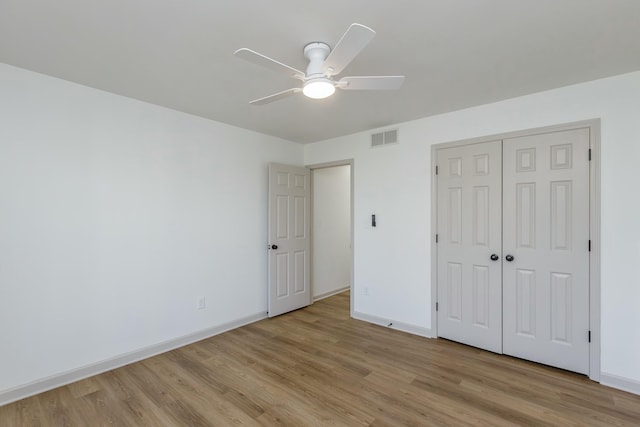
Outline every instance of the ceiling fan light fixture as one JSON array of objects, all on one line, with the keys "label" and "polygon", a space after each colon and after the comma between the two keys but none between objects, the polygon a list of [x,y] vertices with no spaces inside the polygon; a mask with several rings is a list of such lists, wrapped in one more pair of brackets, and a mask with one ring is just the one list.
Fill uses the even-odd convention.
[{"label": "ceiling fan light fixture", "polygon": [[303,90],[303,94],[308,97],[314,99],[323,99],[333,95],[335,91],[335,87],[333,83],[329,79],[325,78],[317,78],[307,81],[304,85]]}]

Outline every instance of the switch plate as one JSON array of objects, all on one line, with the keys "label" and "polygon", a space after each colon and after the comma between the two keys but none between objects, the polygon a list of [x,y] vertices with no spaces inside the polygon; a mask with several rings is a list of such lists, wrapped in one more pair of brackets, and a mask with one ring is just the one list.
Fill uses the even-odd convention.
[{"label": "switch plate", "polygon": [[201,296],[197,298],[197,309],[200,310],[205,309],[206,307],[206,301],[204,296]]}]

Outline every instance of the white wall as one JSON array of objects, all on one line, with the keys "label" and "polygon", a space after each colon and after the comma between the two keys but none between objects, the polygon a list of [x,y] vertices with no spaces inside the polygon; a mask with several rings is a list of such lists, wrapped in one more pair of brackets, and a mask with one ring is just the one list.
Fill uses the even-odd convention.
[{"label": "white wall", "polygon": [[[640,391],[640,268],[640,199],[636,195],[640,180],[640,71],[629,74],[600,80],[400,124],[400,145],[369,149],[369,131],[305,146],[305,164],[311,164],[353,158],[355,162],[354,188],[355,242],[355,311],[424,328],[431,328],[430,238],[431,145],[451,141],[601,117],[602,253],[602,316],[602,372],[630,381]],[[374,229],[369,226],[370,213],[378,213],[378,227]],[[369,297],[363,294],[364,287],[369,287]]]},{"label": "white wall", "polygon": [[[640,182],[640,72],[591,82],[401,124],[399,145],[369,149],[369,132],[304,146],[299,145],[0,64],[0,393],[25,384],[266,311],[267,163],[312,164],[355,158],[355,311],[430,329],[430,146],[437,143],[594,118],[602,118],[602,371],[640,384],[640,269],[640,203],[635,186]],[[195,310],[197,296],[207,297],[207,310]],[[370,227],[370,214],[376,213],[379,227]],[[370,296],[361,294],[366,285]]]},{"label": "white wall", "polygon": [[328,295],[342,289],[349,287],[350,281],[350,271],[351,251],[350,247],[351,233],[351,190],[350,165],[345,165],[312,170],[313,182],[313,209],[312,216],[313,220],[312,275],[312,288],[314,298]]},{"label": "white wall", "polygon": [[[266,312],[267,244],[267,164],[271,161],[302,165],[303,150],[300,145],[0,64],[0,397],[3,391],[218,325]],[[197,296],[206,296],[207,309],[196,310]]]}]

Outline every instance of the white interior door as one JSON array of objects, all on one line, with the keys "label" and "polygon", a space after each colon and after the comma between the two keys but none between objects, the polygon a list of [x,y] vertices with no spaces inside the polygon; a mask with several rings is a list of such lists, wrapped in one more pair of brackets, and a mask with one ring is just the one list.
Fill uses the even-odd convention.
[{"label": "white interior door", "polygon": [[437,218],[438,240],[437,282],[438,290],[438,336],[496,352],[502,352],[501,243],[501,177],[502,171],[501,140],[438,150],[437,164],[439,168],[437,180],[438,202]]},{"label": "white interior door", "polygon": [[503,205],[503,278],[504,318],[503,351],[507,354],[581,373],[589,372],[589,183],[589,128],[506,139],[503,145],[504,170]]},{"label": "white interior door", "polygon": [[268,314],[270,318],[311,304],[309,256],[310,248],[310,170],[305,168],[271,163],[269,167],[269,225],[268,229],[269,245]]}]

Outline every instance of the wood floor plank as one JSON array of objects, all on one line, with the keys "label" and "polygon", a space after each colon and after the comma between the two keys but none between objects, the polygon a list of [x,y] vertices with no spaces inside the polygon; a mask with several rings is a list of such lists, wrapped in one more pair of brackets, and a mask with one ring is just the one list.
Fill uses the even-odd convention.
[{"label": "wood floor plank", "polygon": [[95,378],[91,377],[77,382],[69,385],[68,387],[75,399],[97,391],[101,389]]},{"label": "wood floor plank", "polygon": [[349,293],[345,292],[318,302],[307,308],[239,328],[176,350],[1,407],[0,427],[95,426],[214,426],[218,425],[279,426],[484,426],[542,425],[573,426],[640,426],[640,396],[602,386],[580,375],[484,351],[441,339],[428,339],[349,318]]},{"label": "wood floor plank", "polygon": [[156,406],[152,401],[145,396],[128,373],[126,367],[111,371],[96,377],[101,387],[100,393],[87,395],[85,398],[91,400],[96,407],[101,402],[99,409],[100,412],[121,412],[131,425],[142,426],[154,426],[158,425],[167,426],[178,426],[170,418],[164,415],[161,409]]},{"label": "wood floor plank", "polygon": [[220,423],[227,425],[248,425],[254,422],[253,417],[227,400],[224,393],[214,392],[208,387],[208,384],[203,381],[196,375],[192,375],[192,372],[179,364],[165,358],[154,358],[148,362],[148,366],[156,372],[162,372],[167,386],[167,390],[174,393],[178,396],[188,395],[190,397],[189,401],[194,410],[203,415],[206,420],[216,420]]}]

